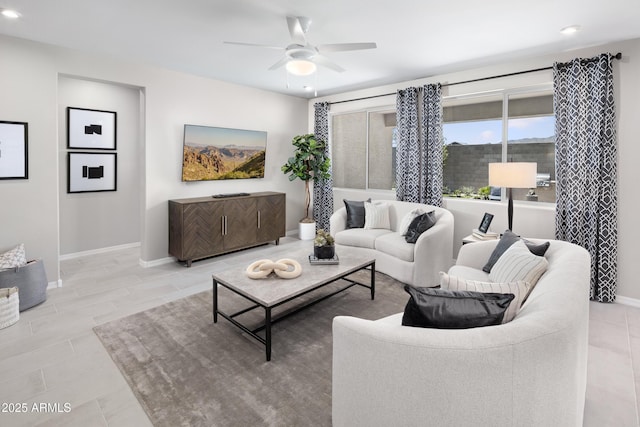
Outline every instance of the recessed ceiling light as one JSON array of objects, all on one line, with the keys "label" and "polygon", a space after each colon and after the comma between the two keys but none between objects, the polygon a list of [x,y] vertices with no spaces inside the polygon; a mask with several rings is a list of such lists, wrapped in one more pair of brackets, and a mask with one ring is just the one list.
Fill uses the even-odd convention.
[{"label": "recessed ceiling light", "polygon": [[564,28],[560,30],[560,33],[564,35],[570,35],[574,34],[579,31],[581,27],[578,25],[572,25],[570,26],[564,27]]},{"label": "recessed ceiling light", "polygon": [[4,17],[12,19],[16,19],[20,17],[20,15],[17,11],[9,9],[0,9],[1,11],[1,13]]}]

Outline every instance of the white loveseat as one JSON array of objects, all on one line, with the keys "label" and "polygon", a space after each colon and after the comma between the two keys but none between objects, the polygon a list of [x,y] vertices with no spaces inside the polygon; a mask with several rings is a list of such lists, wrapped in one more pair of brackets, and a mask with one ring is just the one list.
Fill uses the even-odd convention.
[{"label": "white loveseat", "polygon": [[[545,256],[550,264],[513,321],[497,326],[452,330],[406,327],[401,325],[402,313],[375,321],[343,316],[335,317],[333,323],[333,385],[332,404],[333,426],[350,426],[582,426],[586,384],[590,266],[590,256],[582,247],[559,241],[552,241]],[[467,244],[461,248],[457,261],[450,273],[460,274],[466,271],[480,279],[484,274],[481,270],[498,241]]]},{"label": "white loveseat", "polygon": [[[439,272],[448,269],[452,263],[454,220],[453,214],[444,208],[422,204],[390,200],[373,201],[389,203],[389,216],[391,229],[382,229],[346,228],[347,216],[346,208],[338,209],[330,218],[330,230],[335,239],[338,256],[341,251],[353,251],[367,254],[376,258],[376,270],[386,274],[402,282],[418,286],[436,286],[439,282]],[[435,211],[436,224],[420,235],[415,244],[407,243],[398,231],[402,220],[406,214],[419,207],[425,212]]]}]

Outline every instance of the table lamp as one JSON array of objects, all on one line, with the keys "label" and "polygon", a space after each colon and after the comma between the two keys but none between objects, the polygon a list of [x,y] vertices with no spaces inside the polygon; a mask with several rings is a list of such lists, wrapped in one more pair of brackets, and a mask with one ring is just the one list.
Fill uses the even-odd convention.
[{"label": "table lamp", "polygon": [[537,163],[533,162],[507,162],[505,163],[489,163],[489,185],[496,187],[504,187],[507,189],[508,203],[508,229],[512,231],[513,209],[512,188],[536,188]]}]

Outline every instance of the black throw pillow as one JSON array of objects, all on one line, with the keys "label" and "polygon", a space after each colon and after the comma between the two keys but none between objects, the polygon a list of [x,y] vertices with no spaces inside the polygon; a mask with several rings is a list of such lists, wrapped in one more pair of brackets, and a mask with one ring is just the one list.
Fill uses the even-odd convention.
[{"label": "black throw pillow", "polygon": [[413,220],[408,228],[407,233],[405,237],[406,242],[411,243],[415,243],[421,234],[432,227],[436,223],[435,210],[430,212],[419,215],[415,218]]},{"label": "black throw pillow", "polygon": [[[482,270],[487,273],[490,273],[493,266],[506,250],[512,245],[521,239],[518,235],[509,230],[506,230],[502,235],[498,244],[492,253],[489,259]],[[541,244],[536,244],[525,239],[522,239],[530,251],[532,254],[543,257],[550,245],[550,242],[545,242]]]},{"label": "black throw pillow", "polygon": [[[364,201],[351,201],[343,199],[345,206],[347,214],[346,229],[354,228],[363,228],[365,223],[365,212]],[[366,201],[370,202],[371,198]]]},{"label": "black throw pillow", "polygon": [[467,291],[456,291],[405,285],[405,291],[409,292],[410,298],[406,305],[401,325],[407,326],[446,329],[461,329],[495,325],[501,324],[505,313],[511,302],[514,298],[514,294],[486,293]]}]

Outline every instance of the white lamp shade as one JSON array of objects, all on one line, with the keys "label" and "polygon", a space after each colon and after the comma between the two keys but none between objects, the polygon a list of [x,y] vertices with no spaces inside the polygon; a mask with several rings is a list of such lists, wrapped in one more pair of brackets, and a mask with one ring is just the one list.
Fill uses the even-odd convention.
[{"label": "white lamp shade", "polygon": [[537,167],[537,163],[533,162],[509,162],[507,163],[489,163],[489,185],[494,187],[517,188],[536,188]]},{"label": "white lamp shade", "polygon": [[306,60],[296,59],[291,59],[286,64],[286,68],[288,72],[295,75],[304,76],[312,74],[316,71],[316,64],[310,61]]}]

